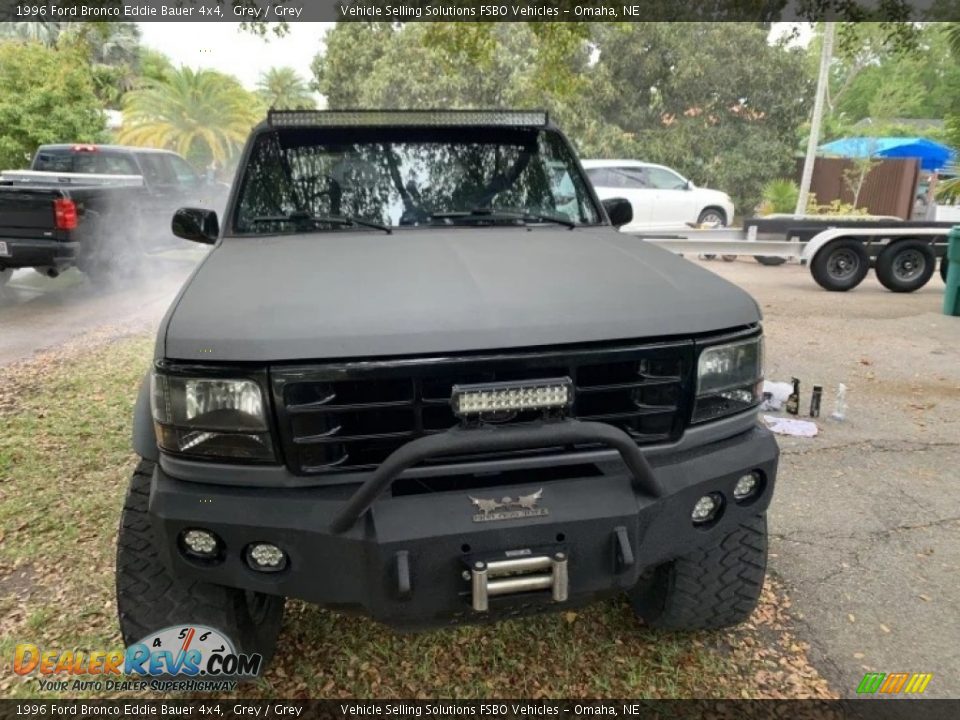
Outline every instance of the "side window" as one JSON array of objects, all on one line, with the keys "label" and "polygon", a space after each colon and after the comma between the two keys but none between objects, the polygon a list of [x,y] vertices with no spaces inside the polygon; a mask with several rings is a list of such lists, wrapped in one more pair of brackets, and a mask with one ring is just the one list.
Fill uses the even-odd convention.
[{"label": "side window", "polygon": [[139,171],[133,159],[128,155],[109,153],[105,153],[101,155],[99,171],[103,174],[134,175],[139,175]]},{"label": "side window", "polygon": [[168,155],[164,157],[170,162],[177,184],[188,187],[197,187],[200,183],[200,178],[191,165],[181,158],[173,155]]},{"label": "side window", "polygon": [[591,168],[586,169],[586,173],[592,184],[596,187],[611,187],[612,180],[610,176],[610,173],[607,168]]},{"label": "side window", "polygon": [[143,170],[144,175],[148,185],[174,185],[176,182],[176,177],[169,162],[165,162],[167,156],[157,153],[143,153],[139,157]]},{"label": "side window", "polygon": [[659,189],[680,190],[686,188],[686,181],[681,177],[672,171],[662,168],[651,167],[647,169],[650,182],[652,187]]},{"label": "side window", "polygon": [[651,187],[648,177],[649,168],[641,167],[619,167],[612,170],[613,174],[617,175],[617,184],[614,186],[629,189],[646,189]]}]

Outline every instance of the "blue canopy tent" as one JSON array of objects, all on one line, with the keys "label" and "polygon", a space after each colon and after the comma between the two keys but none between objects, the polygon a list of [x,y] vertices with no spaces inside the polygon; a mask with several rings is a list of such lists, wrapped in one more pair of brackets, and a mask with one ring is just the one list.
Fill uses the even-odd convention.
[{"label": "blue canopy tent", "polygon": [[918,158],[921,162],[921,169],[930,172],[940,170],[953,161],[954,151],[947,146],[919,137],[856,137],[837,140],[820,146],[819,151],[824,154],[850,158],[874,157],[887,158]]}]

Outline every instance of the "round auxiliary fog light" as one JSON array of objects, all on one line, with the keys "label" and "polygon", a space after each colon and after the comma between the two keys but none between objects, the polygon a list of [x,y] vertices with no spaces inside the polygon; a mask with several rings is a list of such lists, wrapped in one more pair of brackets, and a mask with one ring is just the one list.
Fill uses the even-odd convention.
[{"label": "round auxiliary fog light", "polygon": [[738,502],[749,498],[755,494],[759,488],[760,484],[757,473],[751,472],[740,477],[735,486],[733,492],[733,496]]},{"label": "round auxiliary fog light", "polygon": [[691,514],[692,521],[696,524],[702,524],[712,521],[717,515],[721,506],[721,497],[716,493],[711,493],[700,498],[695,505]]},{"label": "round auxiliary fog light", "polygon": [[182,538],[182,542],[187,551],[196,556],[203,558],[214,558],[218,553],[220,544],[216,535],[210,531],[201,529],[191,529],[183,533]]},{"label": "round auxiliary fog light", "polygon": [[247,550],[247,561],[251,568],[258,571],[267,572],[277,572],[284,569],[287,564],[287,558],[285,553],[278,547],[269,543],[254,543],[249,546]]}]

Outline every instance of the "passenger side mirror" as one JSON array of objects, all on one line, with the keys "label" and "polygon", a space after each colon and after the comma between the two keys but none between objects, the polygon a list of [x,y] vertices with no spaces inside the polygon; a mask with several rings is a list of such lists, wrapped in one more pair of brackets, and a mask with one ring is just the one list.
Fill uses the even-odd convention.
[{"label": "passenger side mirror", "polygon": [[602,201],[602,204],[612,225],[618,228],[623,226],[631,222],[633,218],[633,212],[631,203],[627,199],[621,198],[610,198]]},{"label": "passenger side mirror", "polygon": [[687,180],[684,185],[684,189],[689,191],[695,189],[695,185],[691,180]]},{"label": "passenger side mirror", "polygon": [[180,208],[174,213],[171,224],[171,228],[174,235],[181,238],[204,244],[215,244],[219,234],[219,225],[216,211],[200,208]]}]

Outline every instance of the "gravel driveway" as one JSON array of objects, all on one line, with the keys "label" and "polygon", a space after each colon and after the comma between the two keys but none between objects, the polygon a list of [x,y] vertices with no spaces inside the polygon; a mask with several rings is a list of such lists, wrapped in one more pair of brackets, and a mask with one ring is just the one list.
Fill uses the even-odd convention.
[{"label": "gravel driveway", "polygon": [[811,658],[839,694],[852,697],[865,671],[934,673],[925,696],[960,697],[960,469],[960,319],[941,315],[943,285],[938,275],[921,291],[908,295],[890,294],[871,277],[853,292],[828,294],[815,285],[806,269],[794,264],[767,268],[743,258],[735,263],[706,262],[702,265],[748,289],[763,307],[767,340],[767,378],[780,381],[801,378],[802,410],[807,410],[813,384],[824,385],[824,416],[832,410],[833,390],[840,381],[850,386],[847,422],[820,421],[821,434],[813,439],[783,438],[778,488],[771,512],[773,570],[788,587],[812,647]]}]

